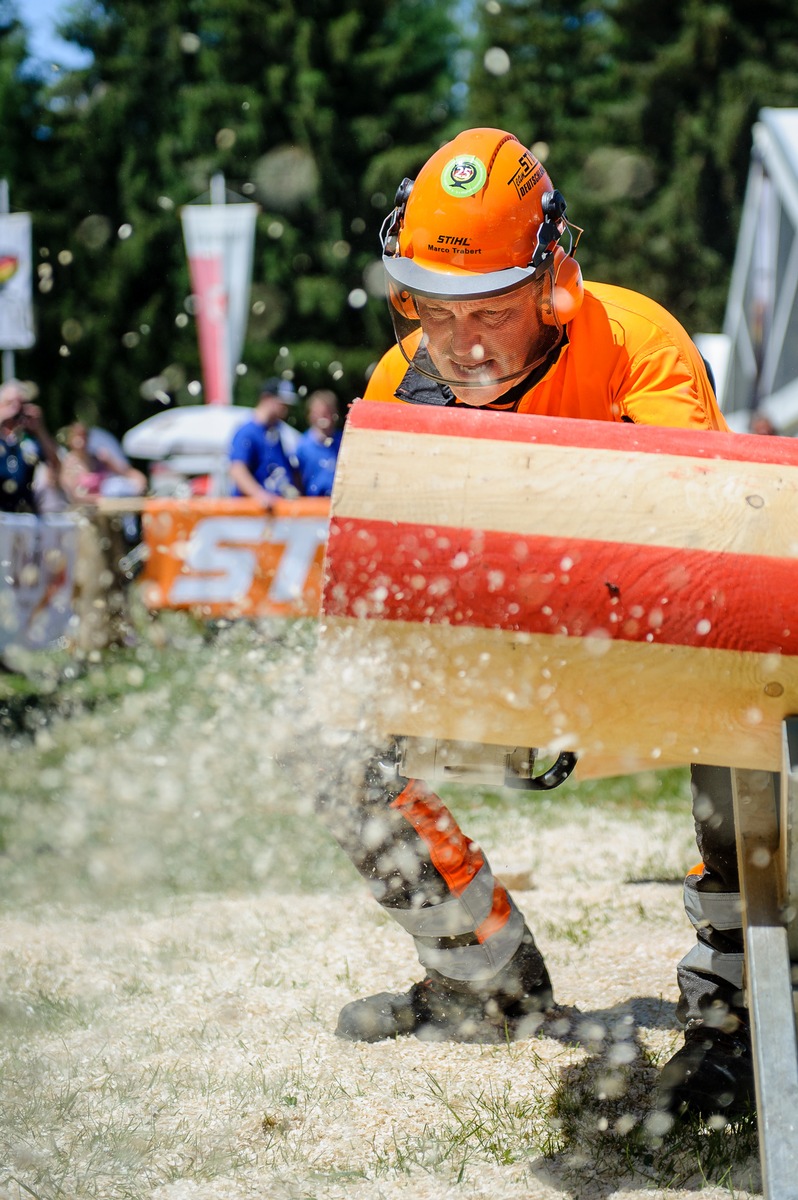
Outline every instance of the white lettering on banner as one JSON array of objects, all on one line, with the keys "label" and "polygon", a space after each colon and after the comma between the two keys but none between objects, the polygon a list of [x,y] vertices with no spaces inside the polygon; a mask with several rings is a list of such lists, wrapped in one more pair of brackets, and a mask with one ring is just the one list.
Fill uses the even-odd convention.
[{"label": "white lettering on banner", "polygon": [[285,548],[268,594],[270,600],[277,602],[287,602],[298,599],[304,590],[318,547],[326,541],[328,530],[328,521],[311,518],[282,518],[274,521],[269,531],[269,540],[276,543],[284,543]]},{"label": "white lettering on banner", "polygon": [[170,591],[169,600],[176,604],[199,603],[222,603],[240,601],[249,591],[255,577],[258,545],[264,542],[285,546],[267,596],[275,603],[291,602],[302,595],[317,549],[327,538],[328,522],[317,518],[281,518],[220,516],[206,518],[197,522],[189,538],[185,559],[186,572],[176,579]]},{"label": "white lettering on banner", "polygon": [[[196,523],[187,544],[185,564],[191,574],[183,574],[174,582],[169,598],[176,603],[225,602],[239,599],[247,593],[254,577],[257,556],[251,547],[263,539],[267,520],[256,517],[210,517]],[[237,543],[233,547],[222,543]]]}]

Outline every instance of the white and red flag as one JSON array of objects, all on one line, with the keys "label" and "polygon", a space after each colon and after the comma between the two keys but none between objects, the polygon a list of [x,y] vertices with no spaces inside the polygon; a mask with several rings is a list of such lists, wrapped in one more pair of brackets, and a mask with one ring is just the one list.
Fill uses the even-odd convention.
[{"label": "white and red flag", "polygon": [[233,384],[245,337],[252,270],[255,224],[258,207],[255,203],[232,203],[190,204],[182,207],[181,216],[195,306],[205,401],[212,404],[232,404]]}]

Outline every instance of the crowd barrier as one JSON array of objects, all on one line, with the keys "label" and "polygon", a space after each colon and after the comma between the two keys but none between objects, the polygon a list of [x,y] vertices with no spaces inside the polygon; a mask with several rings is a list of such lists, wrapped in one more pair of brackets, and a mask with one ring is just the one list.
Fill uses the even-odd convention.
[{"label": "crowd barrier", "polygon": [[[248,499],[176,498],[106,501],[74,511],[37,517],[30,514],[0,513],[0,654],[15,645],[29,651],[52,648],[64,637],[85,650],[99,649],[126,637],[125,593],[135,586],[149,610],[184,609],[204,618],[309,617],[319,613],[324,557],[329,521],[329,498],[278,500],[270,514]],[[133,583],[124,566],[131,548],[122,535],[122,516],[133,511],[141,518],[143,568]]]},{"label": "crowd barrier", "polygon": [[12,645],[28,650],[36,650],[50,647],[66,634],[75,618],[75,596],[80,532],[78,515],[73,513],[53,514],[41,517],[19,513],[0,513],[0,652],[4,652]]},{"label": "crowd barrier", "polygon": [[186,499],[147,499],[142,510],[143,535],[146,552],[140,583],[142,599],[149,610],[184,609],[209,618],[256,618],[268,616],[310,617],[319,613],[323,562],[329,522],[329,498],[302,498],[276,501],[272,512],[267,513],[254,500],[226,498],[198,498]]}]

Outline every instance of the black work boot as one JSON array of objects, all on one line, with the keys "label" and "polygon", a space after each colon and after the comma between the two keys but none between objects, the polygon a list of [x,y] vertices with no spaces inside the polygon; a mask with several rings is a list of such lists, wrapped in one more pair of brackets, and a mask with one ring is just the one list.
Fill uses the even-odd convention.
[{"label": "black work boot", "polygon": [[503,1042],[507,1037],[528,1035],[536,1025],[534,1015],[550,1010],[554,1003],[551,983],[541,956],[535,945],[523,942],[505,968],[488,982],[472,985],[445,978],[432,970],[422,982],[413,985],[406,993],[383,993],[348,1003],[340,1012],[335,1035],[349,1040],[371,1042],[413,1033],[424,1040],[472,1042]]},{"label": "black work boot", "polygon": [[730,1119],[754,1112],[755,1102],[754,1069],[750,1033],[745,1023],[732,1033],[694,1021],[687,1024],[685,1031],[685,1045],[664,1066],[658,1082],[657,1109],[676,1116],[694,1113],[704,1117],[720,1115]]}]

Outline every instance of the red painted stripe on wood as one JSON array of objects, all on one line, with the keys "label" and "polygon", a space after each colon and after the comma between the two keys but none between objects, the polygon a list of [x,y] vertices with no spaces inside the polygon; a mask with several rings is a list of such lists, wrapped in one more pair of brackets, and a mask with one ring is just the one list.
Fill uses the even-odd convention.
[{"label": "red painted stripe on wood", "polygon": [[760,653],[798,654],[798,560],[476,530],[340,518],[332,518],[321,612],[326,615],[425,624],[450,624],[579,637],[594,636],[621,640]]},{"label": "red painted stripe on wood", "polygon": [[798,467],[798,439],[631,424],[558,418],[475,409],[449,408],[358,400],[351,408],[346,423],[353,429],[420,434],[534,444],[550,444],[586,449],[634,452],[731,461],[743,461]]}]

